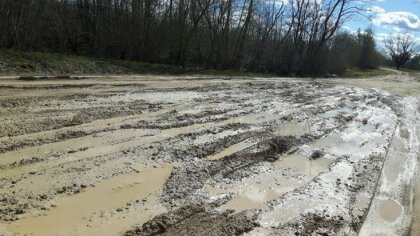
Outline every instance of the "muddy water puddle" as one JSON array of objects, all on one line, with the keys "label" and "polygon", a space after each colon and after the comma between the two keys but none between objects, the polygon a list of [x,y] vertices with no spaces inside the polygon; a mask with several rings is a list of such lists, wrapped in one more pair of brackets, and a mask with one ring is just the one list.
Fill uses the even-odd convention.
[{"label": "muddy water puddle", "polygon": [[[229,123],[235,123],[254,124],[258,124],[273,121],[278,120],[283,117],[284,117],[284,114],[279,112],[275,110],[271,110],[262,112],[254,113],[253,113],[246,115],[232,118],[227,121]],[[280,105],[277,106],[281,106],[281,103]]]},{"label": "muddy water puddle", "polygon": [[173,103],[181,103],[190,101],[194,99],[203,98],[203,95],[197,92],[187,91],[172,91],[171,93],[165,92],[156,92],[128,93],[124,95],[120,95],[112,98],[114,102],[123,102],[134,101],[145,100],[149,102],[150,103],[156,103],[167,102],[169,101]]},{"label": "muddy water puddle", "polygon": [[84,153],[89,152],[98,152],[96,146],[100,146],[100,149],[106,146],[125,142],[127,140],[143,137],[144,136],[154,134],[153,130],[119,130],[117,131],[113,131],[77,138],[67,140],[43,145],[35,147],[31,147],[15,151],[8,152],[0,155],[0,165],[6,165],[35,157],[41,158],[45,156],[52,156],[56,154],[64,154],[81,153],[82,149]]},{"label": "muddy water puddle", "polygon": [[[311,127],[310,124],[304,123],[288,123],[281,125],[275,130],[274,134],[280,136],[301,136],[310,132]],[[209,160],[218,160],[235,153],[243,150],[256,144],[257,142],[251,139],[246,140],[230,146],[224,149],[220,152],[210,156],[205,159]],[[250,120],[247,118],[243,118],[249,122],[263,122],[260,120]],[[237,119],[242,120],[241,117]],[[276,119],[272,118],[274,120]]]},{"label": "muddy water puddle", "polygon": [[[215,127],[221,126],[227,124],[224,122],[215,123],[211,122],[209,123],[199,124],[163,130],[132,129],[112,131],[68,140],[25,149],[6,153],[0,155],[0,165],[5,165],[31,158],[35,156],[43,157],[50,152],[53,156],[55,152],[62,157],[45,161],[33,163],[32,164],[5,169],[0,172],[0,177],[7,177],[19,175],[33,171],[51,168],[63,164],[93,157],[97,157],[118,152],[154,142],[160,141],[183,134],[203,131]],[[77,151],[73,153],[73,151],[82,148],[83,151]],[[89,145],[88,149],[85,145]]]},{"label": "muddy water puddle", "polygon": [[293,154],[280,159],[276,164],[277,168],[292,168],[298,171],[298,173],[302,174],[310,178],[316,177],[319,174],[327,170],[329,166],[334,160],[333,158],[328,158],[322,157],[317,159],[311,160],[308,155],[297,154]]},{"label": "muddy water puddle", "polygon": [[[90,136],[44,145],[40,147],[30,148],[19,151],[2,154],[10,157],[6,159],[10,164],[10,161],[16,161],[18,162],[24,158],[29,158],[35,154],[41,155],[47,153],[61,153],[60,158],[50,159],[52,160],[38,162],[22,166],[14,167],[2,170],[0,173],[0,177],[6,177],[15,176],[34,171],[44,170],[50,168],[52,168],[64,164],[93,157],[97,157],[109,154],[114,153],[144,144],[159,140],[158,136],[144,136],[146,135],[150,135],[151,132],[146,132],[136,131],[133,133],[126,131],[126,135],[119,136],[117,132],[109,132],[108,134],[98,138]],[[87,144],[93,146],[85,150],[68,153],[68,151],[63,152],[63,150],[73,150],[76,148],[82,148]],[[119,142],[111,137],[121,138]],[[129,136],[132,140],[124,142]],[[124,131],[120,131],[119,133],[123,133]]]},{"label": "muddy water puddle", "polygon": [[366,194],[367,195],[360,195],[356,197],[355,206],[352,210],[352,216],[355,217],[363,216],[364,214],[364,210],[366,210],[369,206],[371,202],[371,198]]},{"label": "muddy water puddle", "polygon": [[232,209],[238,212],[251,209],[261,209],[266,208],[266,203],[271,200],[275,199],[288,192],[293,190],[297,187],[302,186],[304,183],[298,180],[286,180],[285,178],[279,175],[274,175],[270,177],[268,176],[261,177],[258,181],[252,180],[245,180],[238,186],[233,186],[229,185],[216,187],[207,185],[203,188],[203,192],[212,195],[223,195],[228,193],[233,194],[233,198],[219,208],[223,210]]},{"label": "muddy water puddle", "polygon": [[92,187],[81,193],[75,195],[62,197],[56,201],[57,207],[50,208],[48,211],[42,212],[40,216],[35,215],[29,215],[18,221],[6,225],[6,229],[11,233],[15,233],[19,235],[27,234],[44,236],[53,235],[116,235],[119,231],[124,230],[131,226],[130,223],[140,223],[165,210],[157,204],[148,205],[149,211],[143,205],[136,209],[136,213],[128,213],[134,217],[130,219],[119,218],[118,209],[124,209],[127,203],[145,198],[149,201],[154,201],[158,193],[162,188],[171,171],[170,167],[147,168],[139,167],[139,173],[124,174],[104,181]]},{"label": "muddy water puddle", "polygon": [[353,111],[354,110],[348,107],[344,107],[344,108],[333,109],[333,110],[328,111],[322,115],[322,117],[327,118],[331,118],[335,117],[340,114],[351,114]]},{"label": "muddy water puddle", "polygon": [[221,194],[226,193],[233,193],[233,198],[225,204],[220,207],[222,209],[233,209],[237,211],[241,211],[258,208],[262,209],[266,207],[266,203],[280,197],[284,194],[303,186],[319,174],[327,170],[329,165],[334,160],[327,158],[321,158],[314,160],[309,160],[308,155],[298,154],[292,154],[281,158],[280,160],[266,167],[273,169],[260,174],[258,177],[245,179],[237,186],[218,186],[218,188],[207,186],[204,189],[205,192],[209,192]]},{"label": "muddy water puddle", "polygon": [[[195,158],[193,162],[181,160],[179,166],[195,173],[195,161],[209,165],[233,154],[244,151],[267,138],[269,130],[275,136],[306,136],[301,141],[316,137],[314,142],[293,148],[294,154],[281,156],[277,162],[253,162],[235,169],[234,175],[223,175],[225,168],[221,166],[222,174],[210,177],[202,189],[189,178],[180,178],[173,189],[191,187],[191,204],[201,204],[203,199],[216,200],[231,197],[219,210],[234,209],[239,212],[250,209],[262,210],[260,232],[275,233],[283,223],[302,223],[302,215],[326,209],[336,213],[335,204],[346,207],[343,212],[359,216],[365,214],[370,202],[371,190],[360,190],[367,194],[355,193],[356,201],[343,185],[337,186],[338,177],[349,185],[353,170],[349,163],[355,159],[361,160],[373,153],[384,154],[389,140],[388,130],[394,128],[397,118],[390,100],[386,104],[386,94],[377,99],[378,92],[350,87],[315,85],[304,80],[297,83],[279,79],[257,79],[249,86],[244,83],[254,80],[232,80],[155,77],[122,77],[118,79],[119,87],[113,86],[108,82],[97,76],[95,86],[83,89],[88,98],[70,97],[68,103],[53,97],[76,93],[81,89],[45,88],[56,94],[49,94],[46,99],[53,98],[49,106],[40,106],[42,110],[62,109],[69,118],[78,113],[82,120],[86,107],[96,108],[122,107],[137,103],[153,105],[147,111],[160,107],[159,111],[93,121],[87,119],[85,124],[36,133],[28,129],[25,135],[0,138],[1,143],[8,146],[3,151],[21,149],[15,152],[11,151],[0,155],[0,177],[12,177],[3,179],[5,198],[31,204],[26,215],[4,213],[1,219],[18,221],[0,223],[0,231],[5,230],[11,233],[42,235],[116,235],[167,210],[161,204],[160,193],[171,171],[171,167],[147,168],[163,161],[172,162],[171,150],[188,150],[193,156],[196,148],[215,141],[219,152],[207,157],[207,161]],[[398,208],[393,202],[376,203],[377,218],[385,222],[399,222],[406,208]],[[13,111],[7,116],[22,115],[21,110],[27,109],[29,119],[21,119],[22,123],[38,119],[29,105],[21,104],[17,113]],[[74,195],[63,195],[55,190],[76,183],[80,192]],[[296,101],[301,92],[315,98],[306,105]],[[139,161],[145,166],[138,166],[139,173],[123,174],[107,179],[109,175],[134,170]],[[383,176],[395,179],[404,168],[397,168]],[[322,150],[326,154],[314,160],[309,158],[317,150]],[[46,92],[35,82],[37,96],[45,96]],[[370,186],[370,175],[363,176],[364,186]],[[129,80],[142,86],[121,85]],[[177,206],[184,202],[169,198]],[[23,88],[18,97],[27,97]],[[11,210],[17,210],[18,206],[10,204]],[[96,186],[80,187],[95,182]],[[43,206],[47,207],[46,211],[36,210]],[[154,158],[140,158],[151,154]],[[283,234],[292,236],[294,231]],[[46,194],[47,199],[37,197]],[[8,192],[17,191],[16,196]],[[232,140],[236,135],[239,140]],[[147,151],[140,153],[147,146]]]},{"label": "muddy water puddle", "polygon": [[233,209],[236,211],[240,211],[247,210],[255,208],[265,208],[264,203],[268,201],[272,200],[280,196],[286,192],[293,190],[294,188],[290,186],[281,188],[270,188],[272,187],[265,188],[261,186],[251,185],[239,192],[237,196],[236,196],[230,201],[224,205],[219,208],[224,210],[229,209]]},{"label": "muddy water puddle", "polygon": [[287,123],[278,127],[274,133],[277,135],[282,136],[301,136],[303,135],[311,132],[311,125],[307,123]]},{"label": "muddy water puddle", "polygon": [[209,160],[218,160],[233,154],[237,152],[241,151],[252,146],[256,144],[258,142],[251,140],[246,140],[232,145],[224,149],[220,152],[213,155],[207,157],[206,159]]},{"label": "muddy water puddle", "polygon": [[371,133],[370,137],[368,132],[350,132],[340,136],[335,134],[329,135],[320,139],[315,141],[312,145],[312,149],[322,149],[333,155],[338,156],[349,155],[352,159],[356,161],[364,156],[374,152],[381,153],[385,152],[384,147],[388,141],[381,136],[381,135],[377,133]]},{"label": "muddy water puddle", "polygon": [[402,208],[400,204],[393,200],[381,200],[379,204],[379,210],[380,216],[384,219],[389,222],[394,222],[398,219],[402,212]]},{"label": "muddy water puddle", "polygon": [[290,201],[285,205],[279,206],[279,208],[277,208],[272,211],[268,214],[264,216],[262,220],[262,224],[269,227],[272,226],[291,221],[296,218],[299,217],[300,213],[305,212],[306,209],[310,209],[315,204],[311,201],[307,199],[301,199],[299,200]]}]

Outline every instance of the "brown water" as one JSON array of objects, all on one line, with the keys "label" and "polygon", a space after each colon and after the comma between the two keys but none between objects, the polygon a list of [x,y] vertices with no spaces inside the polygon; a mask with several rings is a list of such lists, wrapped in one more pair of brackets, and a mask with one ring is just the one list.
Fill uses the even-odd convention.
[{"label": "brown water", "polygon": [[233,154],[240,151],[252,146],[253,145],[257,143],[250,140],[245,140],[245,141],[234,144],[213,155],[207,157],[206,159],[209,160],[217,160],[221,159],[225,157]]},{"label": "brown water", "polygon": [[357,196],[356,201],[356,206],[357,207],[353,208],[352,213],[353,217],[363,216],[364,212],[363,210],[367,209],[369,207],[371,200],[372,199],[367,196],[363,195],[359,196]]},{"label": "brown water", "polygon": [[277,167],[282,168],[294,168],[300,173],[310,178],[312,178],[323,172],[327,170],[329,165],[333,160],[334,159],[324,158],[319,158],[314,160],[310,160],[307,155],[297,154],[294,154],[287,156],[284,158],[282,158],[276,163]]},{"label": "brown water", "polygon": [[311,127],[310,124],[306,123],[287,123],[278,127],[278,128],[275,133],[276,134],[282,136],[301,136],[305,134],[310,132]]},{"label": "brown water", "polygon": [[[58,235],[115,235],[122,230],[127,230],[131,225],[144,222],[153,216],[164,211],[164,208],[158,204],[148,204],[149,210],[140,205],[135,211],[122,214],[118,214],[115,210],[117,208],[124,208],[127,203],[146,198],[150,201],[156,201],[156,197],[171,172],[171,168],[167,167],[160,167],[158,168],[139,168],[140,173],[133,173],[121,175],[102,182],[80,194],[60,198],[56,203],[57,207],[48,210],[37,215],[28,216],[18,221],[12,223],[6,226],[6,231],[20,235],[28,234],[41,236]],[[121,216],[127,220],[120,220]]]},{"label": "brown water", "polygon": [[241,211],[256,208],[261,208],[266,202],[277,198],[288,192],[292,191],[302,186],[310,181],[319,174],[327,170],[329,165],[334,160],[326,158],[321,158],[314,160],[310,160],[306,155],[298,154],[293,154],[280,158],[280,160],[273,164],[274,168],[280,172],[280,173],[285,170],[291,170],[293,175],[300,175],[301,177],[297,179],[292,179],[286,175],[280,175],[275,173],[262,176],[256,181],[249,182],[247,181],[237,190],[235,196],[227,203],[220,208],[223,209],[233,209],[237,211]]},{"label": "brown water", "polygon": [[389,222],[395,222],[401,214],[402,210],[402,207],[398,203],[393,200],[382,200],[379,204],[379,210],[380,216],[384,219]]}]

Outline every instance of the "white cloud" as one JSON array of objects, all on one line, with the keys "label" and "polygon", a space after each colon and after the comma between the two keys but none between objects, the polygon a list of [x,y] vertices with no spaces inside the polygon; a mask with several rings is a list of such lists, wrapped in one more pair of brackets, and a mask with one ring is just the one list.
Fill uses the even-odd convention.
[{"label": "white cloud", "polygon": [[408,12],[398,11],[400,12],[396,12],[378,13],[377,16],[372,20],[375,25],[387,27],[398,28],[401,30],[418,31],[420,31],[420,20],[418,16],[412,13]]},{"label": "white cloud", "polygon": [[374,13],[384,13],[386,12],[385,9],[381,8],[383,7],[375,6],[371,6],[373,7],[369,7],[367,10]]},{"label": "white cloud", "polygon": [[351,28],[348,26],[343,26],[342,28],[346,31],[352,32],[353,31],[352,28]]}]

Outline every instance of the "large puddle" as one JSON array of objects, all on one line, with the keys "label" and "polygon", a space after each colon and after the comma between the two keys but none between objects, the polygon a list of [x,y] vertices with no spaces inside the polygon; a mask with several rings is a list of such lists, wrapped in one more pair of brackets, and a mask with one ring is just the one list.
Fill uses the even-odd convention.
[{"label": "large puddle", "polygon": [[100,183],[94,187],[76,195],[68,196],[58,199],[56,203],[57,207],[53,207],[44,212],[37,212],[41,215],[31,215],[5,226],[8,232],[18,235],[37,235],[41,236],[58,235],[116,235],[122,230],[126,230],[134,224],[144,222],[155,215],[164,211],[164,208],[158,204],[148,204],[147,208],[140,206],[133,212],[124,213],[125,217],[117,213],[121,211],[115,209],[123,209],[129,203],[146,198],[149,201],[155,201],[155,196],[162,188],[171,171],[170,167],[161,167],[157,168],[140,168],[138,173],[123,174]]},{"label": "large puddle", "polygon": [[273,172],[261,174],[258,178],[246,179],[234,190],[228,186],[220,189],[206,187],[205,191],[221,193],[230,192],[234,191],[234,196],[231,200],[221,207],[221,209],[233,209],[237,211],[241,211],[256,208],[263,208],[266,202],[280,197],[284,194],[303,186],[310,181],[316,176],[322,172],[326,171],[333,159],[325,158],[321,158],[314,160],[310,160],[307,155],[299,154],[293,154],[281,158],[280,160],[275,163],[271,164],[274,169]]},{"label": "large puddle", "polygon": [[298,171],[298,173],[302,174],[310,178],[314,178],[315,177],[322,172],[326,171],[327,170],[329,165],[333,160],[334,159],[326,158],[322,157],[317,159],[311,160],[308,156],[300,154],[293,154],[291,155],[286,157],[279,160],[276,164],[278,168],[292,168]]},{"label": "large puddle", "polygon": [[380,216],[384,219],[389,222],[395,222],[399,217],[401,215],[402,209],[401,205],[396,202],[393,200],[382,200],[379,204],[379,210]]}]

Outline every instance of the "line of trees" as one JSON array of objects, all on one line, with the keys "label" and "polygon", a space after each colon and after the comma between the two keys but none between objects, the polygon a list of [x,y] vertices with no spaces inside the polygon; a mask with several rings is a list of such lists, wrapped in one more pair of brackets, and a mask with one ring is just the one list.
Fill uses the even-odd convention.
[{"label": "line of trees", "polygon": [[102,57],[186,66],[196,66],[211,69],[239,69],[260,72],[276,72],[280,74],[304,76],[332,73],[342,73],[346,68],[355,66],[365,68],[375,67],[378,54],[375,48],[375,42],[371,31],[354,35],[339,32],[344,23],[362,11],[358,0],[125,0],[1,0],[0,5],[0,47],[24,50],[44,50],[98,56]]}]

